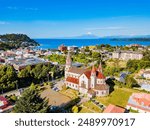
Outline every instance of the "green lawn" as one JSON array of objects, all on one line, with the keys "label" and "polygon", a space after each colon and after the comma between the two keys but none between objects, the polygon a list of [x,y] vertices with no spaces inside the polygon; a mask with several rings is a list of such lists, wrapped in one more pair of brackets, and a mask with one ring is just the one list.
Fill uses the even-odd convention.
[{"label": "green lawn", "polygon": [[60,92],[60,93],[65,95],[71,98],[71,99],[75,99],[78,98],[79,92],[75,90],[68,88],[69,89],[64,89],[58,92]]},{"label": "green lawn", "polygon": [[79,112],[80,113],[93,113],[93,112],[86,108],[83,108],[83,106]]},{"label": "green lawn", "polygon": [[126,61],[118,60],[114,59],[110,61],[108,61],[107,60],[106,65],[112,67],[116,67],[125,68],[127,63]]},{"label": "green lawn", "polygon": [[[92,112],[101,113],[102,111],[100,108],[91,101],[86,101],[88,102],[84,102],[80,107],[82,107],[81,111],[80,112],[82,111],[82,113],[86,113],[87,111],[87,110]],[[84,112],[84,110],[85,110],[85,111]]]},{"label": "green lawn", "polygon": [[129,98],[133,92],[139,92],[139,91],[131,89],[125,88],[115,88],[115,90],[107,97],[96,97],[96,100],[107,106],[110,104],[112,104],[117,105],[122,107],[126,107],[126,105],[128,101]]}]

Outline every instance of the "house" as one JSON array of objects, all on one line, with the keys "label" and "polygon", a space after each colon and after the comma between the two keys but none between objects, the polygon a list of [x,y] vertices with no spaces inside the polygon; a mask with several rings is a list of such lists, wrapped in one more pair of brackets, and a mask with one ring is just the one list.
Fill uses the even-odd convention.
[{"label": "house", "polygon": [[150,70],[146,70],[145,72],[144,70],[143,77],[145,77],[143,78],[150,79]]},{"label": "house", "polygon": [[8,102],[8,101],[5,97],[1,96],[0,97],[0,109],[3,109],[7,107],[9,103]]},{"label": "house", "polygon": [[138,112],[145,113],[149,113],[150,111],[150,94],[142,93],[133,93],[130,97],[127,104],[126,108],[129,109],[137,110]]},{"label": "house", "polygon": [[110,104],[109,104],[103,112],[104,113],[125,113],[125,108],[124,108]]},{"label": "house", "polygon": [[137,52],[134,51],[124,51],[118,50],[112,53],[112,58],[114,59],[127,60],[135,60],[133,59],[139,60],[143,58],[143,54],[140,52],[135,51]]},{"label": "house", "polygon": [[64,46],[62,43],[62,45],[58,47],[58,50],[62,51],[60,52],[67,51],[67,46]]},{"label": "house", "polygon": [[42,64],[47,65],[49,62],[43,59],[39,58],[20,58],[20,59],[6,60],[6,63],[13,66],[15,69],[15,70],[19,71],[23,69],[28,66],[34,66],[38,64]]},{"label": "house", "polygon": [[69,46],[67,47],[68,51],[70,51],[74,52],[80,48],[76,46]]},{"label": "house", "polygon": [[66,60],[65,75],[65,82],[66,86],[79,91],[79,92],[83,94],[87,94],[87,96],[91,98],[91,97],[96,96],[105,96],[109,95],[109,87],[106,83],[105,81],[105,77],[102,72],[102,68],[101,63],[98,68],[92,67],[92,70],[85,69],[81,68],[79,68],[72,66],[72,61],[70,55],[70,53],[69,52]]}]

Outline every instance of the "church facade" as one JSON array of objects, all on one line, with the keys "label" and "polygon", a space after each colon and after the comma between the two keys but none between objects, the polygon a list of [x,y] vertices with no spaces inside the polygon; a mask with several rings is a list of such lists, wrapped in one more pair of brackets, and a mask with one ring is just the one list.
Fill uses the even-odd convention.
[{"label": "church facade", "polygon": [[87,94],[87,96],[91,98],[91,97],[98,96],[105,96],[109,95],[109,87],[106,83],[105,81],[105,77],[102,72],[102,68],[101,63],[97,69],[93,66],[91,70],[79,68],[72,66],[72,62],[71,57],[69,52],[66,60],[65,75],[65,82],[66,86],[79,91],[79,92],[83,94]]}]

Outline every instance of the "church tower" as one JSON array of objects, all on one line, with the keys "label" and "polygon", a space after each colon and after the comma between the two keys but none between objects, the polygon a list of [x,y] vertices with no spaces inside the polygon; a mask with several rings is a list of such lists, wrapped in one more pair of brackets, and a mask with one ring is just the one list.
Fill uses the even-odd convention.
[{"label": "church tower", "polygon": [[94,88],[96,85],[96,68],[93,66],[95,65],[93,65],[91,73],[91,78],[90,76],[91,82],[91,88]]},{"label": "church tower", "polygon": [[72,68],[72,62],[70,54],[70,53],[69,51],[66,59],[65,74],[65,78],[67,78],[67,74],[70,68],[71,66]]},{"label": "church tower", "polygon": [[102,73],[102,66],[101,61],[98,67],[97,71]]}]

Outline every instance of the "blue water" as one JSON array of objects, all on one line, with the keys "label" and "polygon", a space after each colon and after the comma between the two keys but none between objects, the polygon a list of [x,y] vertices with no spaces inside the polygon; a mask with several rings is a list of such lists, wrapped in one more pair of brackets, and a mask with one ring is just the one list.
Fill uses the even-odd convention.
[{"label": "blue water", "polygon": [[113,41],[109,39],[35,39],[41,46],[38,48],[45,49],[57,49],[59,45],[60,46],[62,44],[66,45],[67,46],[72,46],[72,45],[80,47],[85,46],[96,45],[105,44],[109,44],[113,46],[118,46],[116,45],[121,46],[121,45],[125,46],[123,45],[136,44],[134,43],[138,44],[145,45],[145,46],[150,45],[150,42],[146,42],[134,41]]}]

